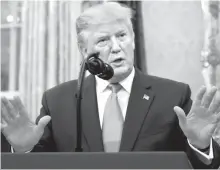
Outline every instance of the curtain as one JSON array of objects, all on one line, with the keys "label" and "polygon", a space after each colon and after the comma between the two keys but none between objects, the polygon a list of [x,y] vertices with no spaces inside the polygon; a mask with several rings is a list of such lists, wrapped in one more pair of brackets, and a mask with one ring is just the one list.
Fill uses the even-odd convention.
[{"label": "curtain", "polygon": [[73,79],[77,79],[82,59],[79,53],[76,40],[75,20],[80,13],[81,1],[54,1],[24,1],[24,4],[22,14],[22,26],[21,33],[19,71],[19,90],[20,96],[32,120],[35,120],[39,113],[41,105],[41,99],[44,91],[59,84]]}]

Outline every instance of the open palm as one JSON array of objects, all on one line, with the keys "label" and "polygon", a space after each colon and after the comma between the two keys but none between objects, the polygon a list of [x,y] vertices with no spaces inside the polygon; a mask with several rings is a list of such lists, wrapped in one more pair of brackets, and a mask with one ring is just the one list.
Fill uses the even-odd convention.
[{"label": "open palm", "polygon": [[38,142],[42,135],[44,131],[44,128],[50,120],[50,116],[46,116],[40,119],[38,125],[37,125],[29,119],[27,112],[21,101],[17,96],[13,101],[13,102],[8,101],[6,98],[2,98],[1,103],[1,109],[2,115],[1,113],[2,118],[1,125],[1,130],[4,135],[16,152],[25,152],[31,150]]},{"label": "open palm", "polygon": [[199,149],[203,149],[209,146],[210,142],[210,140],[217,125],[217,124],[220,120],[220,114],[218,110],[219,110],[220,106],[220,99],[215,99],[214,100],[217,89],[218,88],[214,87],[208,92],[205,87],[202,87],[199,91],[194,102],[193,101],[192,107],[190,111],[186,116],[185,112],[179,107],[174,107],[174,111],[175,111],[179,119],[179,124],[182,130],[189,141],[190,143]]}]

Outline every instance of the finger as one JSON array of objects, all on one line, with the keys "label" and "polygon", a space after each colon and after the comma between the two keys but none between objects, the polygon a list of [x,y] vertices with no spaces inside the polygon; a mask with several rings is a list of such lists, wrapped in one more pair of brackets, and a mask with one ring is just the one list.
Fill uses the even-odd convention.
[{"label": "finger", "polygon": [[197,94],[196,95],[194,104],[197,106],[197,105],[201,105],[201,102],[204,95],[206,91],[206,87],[204,86],[202,86],[199,90]]},{"label": "finger", "polygon": [[5,98],[2,98],[2,103],[3,101],[4,105],[8,112],[8,116],[13,120],[16,116],[16,110],[15,110],[13,105],[10,103],[10,101]]},{"label": "finger", "polygon": [[206,108],[209,108],[210,104],[212,101],[214,97],[216,92],[217,92],[217,88],[216,87],[212,87],[210,91],[208,93],[207,91],[203,98],[201,104],[203,106]]},{"label": "finger", "polygon": [[51,117],[49,116],[45,116],[41,118],[38,123],[38,128],[37,126],[38,130],[39,131],[43,131],[45,127],[49,122],[51,119]]},{"label": "finger", "polygon": [[1,119],[1,123],[4,123],[2,124],[6,123],[6,122],[2,116]]},{"label": "finger", "polygon": [[13,103],[18,110],[20,115],[25,116],[27,116],[27,112],[21,100],[18,96],[15,96],[13,102]]},{"label": "finger", "polygon": [[209,108],[209,111],[212,113],[216,113],[220,112],[220,98],[215,98],[217,99],[214,99]]},{"label": "finger", "polygon": [[11,121],[11,120],[8,115],[8,112],[4,104],[4,103],[1,102],[1,117],[8,125]]},{"label": "finger", "polygon": [[3,125],[7,126],[7,125],[6,121],[2,118],[1,119],[1,125]]},{"label": "finger", "polygon": [[174,110],[179,120],[179,124],[182,130],[184,131],[184,130],[186,126],[186,117],[185,113],[180,107],[176,106],[175,105]]}]

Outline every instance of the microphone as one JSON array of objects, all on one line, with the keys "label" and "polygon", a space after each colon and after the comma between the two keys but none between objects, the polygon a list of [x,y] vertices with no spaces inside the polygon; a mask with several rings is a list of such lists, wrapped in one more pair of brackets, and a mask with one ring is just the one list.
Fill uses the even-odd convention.
[{"label": "microphone", "polygon": [[94,53],[90,55],[89,55],[86,62],[86,67],[89,72],[94,75],[96,75],[101,78],[105,80],[108,80],[112,78],[114,74],[114,71],[112,67],[108,64],[103,62],[99,57],[99,53]]},{"label": "microphone", "polygon": [[88,70],[91,74],[96,75],[101,78],[105,80],[108,80],[113,77],[114,73],[114,72],[113,68],[109,65],[103,62],[99,57],[99,53],[94,53],[90,55],[85,59],[84,59],[81,65],[80,71],[77,83],[77,92],[75,96],[76,98],[76,122],[76,128],[77,132],[76,137],[77,141],[76,142],[76,146],[75,151],[77,152],[81,152],[83,151],[82,144],[82,128],[81,109],[81,105],[83,85],[85,74],[86,70]]}]

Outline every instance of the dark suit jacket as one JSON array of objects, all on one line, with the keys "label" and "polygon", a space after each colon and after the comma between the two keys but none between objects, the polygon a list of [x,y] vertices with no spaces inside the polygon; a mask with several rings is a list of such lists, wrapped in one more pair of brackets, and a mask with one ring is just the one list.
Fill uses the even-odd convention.
[{"label": "dark suit jacket", "polygon": [[[186,151],[189,158],[192,164],[195,168],[206,168],[217,167],[219,163],[219,155],[220,149],[214,140],[213,142],[215,159],[211,165],[207,166],[200,162],[188,145],[186,139],[181,130],[178,123],[178,118],[173,110],[174,106],[180,106],[187,113],[189,112],[192,102],[190,98],[191,93],[188,85],[173,81],[152,76],[147,76],[137,70],[136,70],[128,105],[121,142],[120,151]],[[35,147],[33,151],[40,152],[50,151],[59,152],[73,152],[76,146],[76,99],[77,81],[74,80],[55,87],[45,92],[42,101],[42,107],[40,115],[37,119],[37,123],[41,117],[49,114],[52,118],[45,130],[43,137]],[[82,97],[82,126],[83,132],[82,141],[83,151],[88,152],[103,152],[102,131],[100,127],[96,93],[95,79],[94,76],[90,76],[85,79]],[[149,100],[143,99],[144,94],[149,95]]]}]

